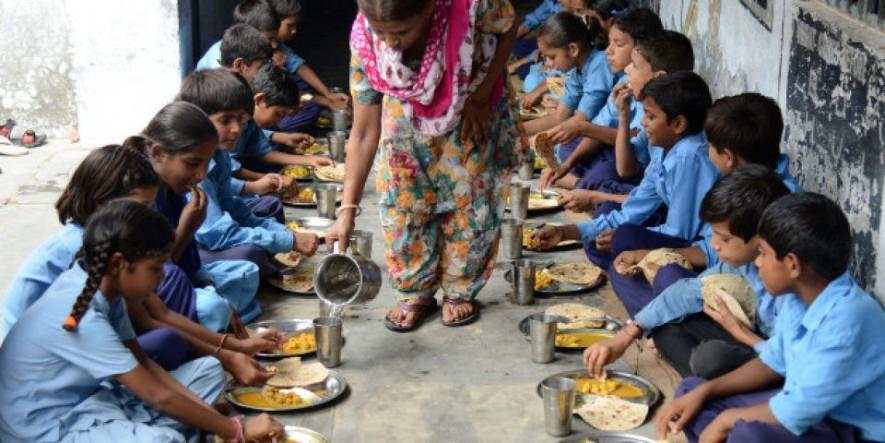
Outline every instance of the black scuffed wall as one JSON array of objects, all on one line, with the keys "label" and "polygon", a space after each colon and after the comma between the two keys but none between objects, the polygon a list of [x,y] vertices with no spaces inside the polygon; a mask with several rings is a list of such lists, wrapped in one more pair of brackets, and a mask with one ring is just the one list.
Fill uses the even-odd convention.
[{"label": "black scuffed wall", "polygon": [[[849,216],[853,231],[853,275],[861,285],[871,291],[877,286],[876,258],[879,245],[885,164],[882,116],[885,91],[885,62],[863,43],[850,37],[840,25],[820,18],[800,7],[793,19],[794,33],[789,45],[789,68],[787,82],[787,131],[785,137],[787,148],[794,162],[793,169],[806,190],[822,193],[835,199]],[[881,300],[884,294],[877,294]],[[870,29],[864,32],[877,32]]]}]

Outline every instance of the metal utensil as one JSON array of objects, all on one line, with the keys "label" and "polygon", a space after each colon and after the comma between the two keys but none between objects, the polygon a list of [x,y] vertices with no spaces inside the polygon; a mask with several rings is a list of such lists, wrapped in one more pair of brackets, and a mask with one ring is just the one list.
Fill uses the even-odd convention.
[{"label": "metal utensil", "polygon": [[512,296],[511,300],[514,304],[521,305],[527,305],[534,302],[535,268],[535,263],[529,259],[520,259],[511,261],[512,270],[511,268],[512,282],[511,281],[512,290]]},{"label": "metal utensil", "polygon": [[514,218],[505,217],[501,222],[501,245],[503,258],[509,260],[514,260],[520,258],[522,254],[523,228],[523,222]]},{"label": "metal utensil", "polygon": [[329,140],[330,156],[334,162],[344,162],[345,150],[347,138],[347,133],[343,130],[335,130],[329,134]]},{"label": "metal utensil", "polygon": [[557,320],[556,316],[540,313],[530,315],[529,320],[531,343],[531,357],[533,362],[538,363],[550,363],[554,358],[555,340],[556,334]]},{"label": "metal utensil", "polygon": [[519,182],[512,182],[510,188],[510,205],[511,213],[513,217],[524,221],[528,215],[528,205],[531,188],[530,184]]},{"label": "metal utensil", "polygon": [[346,131],[349,125],[350,121],[349,116],[346,110],[334,110],[333,113],[333,127],[335,131]]},{"label": "metal utensil", "polygon": [[572,412],[574,408],[576,387],[575,381],[567,377],[552,377],[542,382],[541,387],[544,408],[545,430],[549,435],[557,437],[568,435],[571,431]]},{"label": "metal utensil", "polygon": [[313,321],[316,336],[317,348],[317,359],[327,368],[337,367],[341,364],[342,330],[343,325],[341,317],[319,317]]},{"label": "metal utensil", "polygon": [[314,185],[316,196],[318,217],[335,220],[336,215],[338,188],[337,184],[323,183]]}]

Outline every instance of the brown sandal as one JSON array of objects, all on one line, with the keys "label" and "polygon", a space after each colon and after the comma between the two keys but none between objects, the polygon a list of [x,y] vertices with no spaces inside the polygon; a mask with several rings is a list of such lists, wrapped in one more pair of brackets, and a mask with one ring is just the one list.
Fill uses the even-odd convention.
[{"label": "brown sandal", "polygon": [[402,300],[397,303],[404,316],[411,312],[416,314],[414,324],[409,327],[404,327],[396,324],[389,318],[389,314],[384,317],[384,325],[390,330],[396,332],[409,332],[417,329],[430,314],[437,309],[437,302],[435,298],[429,298],[433,302],[428,304],[418,303],[410,303],[406,300]]},{"label": "brown sandal", "polygon": [[455,308],[467,302],[473,306],[473,312],[463,319],[447,322],[441,319],[441,323],[445,326],[454,327],[464,326],[474,322],[479,318],[480,312],[478,304],[473,300],[462,298],[451,298],[447,296],[443,296],[443,309],[449,309],[453,315]]}]

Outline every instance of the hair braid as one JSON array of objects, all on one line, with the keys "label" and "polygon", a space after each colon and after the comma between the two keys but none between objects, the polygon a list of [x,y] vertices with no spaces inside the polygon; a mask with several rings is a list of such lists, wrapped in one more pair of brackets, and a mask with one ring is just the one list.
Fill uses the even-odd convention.
[{"label": "hair braid", "polygon": [[96,244],[91,250],[86,253],[87,262],[86,269],[88,276],[82,291],[76,300],[68,317],[64,320],[63,327],[70,332],[76,330],[79,322],[88,309],[90,303],[93,297],[98,290],[107,268],[113,246],[110,240]]}]

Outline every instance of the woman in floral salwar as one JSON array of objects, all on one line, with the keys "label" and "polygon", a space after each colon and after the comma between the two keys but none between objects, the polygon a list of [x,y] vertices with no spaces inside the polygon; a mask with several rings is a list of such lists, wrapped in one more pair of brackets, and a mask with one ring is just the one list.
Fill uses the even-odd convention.
[{"label": "woman in floral salwar", "polygon": [[516,103],[505,81],[505,65],[515,37],[515,13],[508,0],[357,0],[360,11],[354,23],[351,36],[350,87],[355,102],[353,127],[347,147],[346,172],[343,202],[327,238],[329,245],[338,238],[344,248],[359,208],[363,188],[377,151],[377,190],[381,193],[380,212],[385,242],[385,257],[391,284],[402,300],[388,313],[384,324],[394,331],[414,330],[438,305],[434,296],[439,287],[443,292],[442,323],[451,327],[472,322],[480,315],[474,298],[486,283],[494,267],[504,206],[503,193],[513,168],[522,160],[526,146],[518,128]]}]

